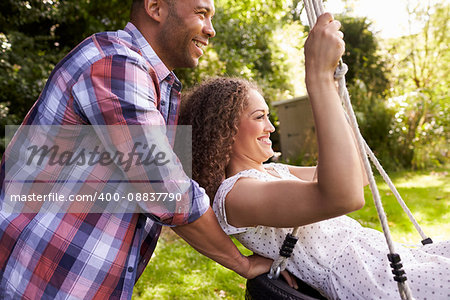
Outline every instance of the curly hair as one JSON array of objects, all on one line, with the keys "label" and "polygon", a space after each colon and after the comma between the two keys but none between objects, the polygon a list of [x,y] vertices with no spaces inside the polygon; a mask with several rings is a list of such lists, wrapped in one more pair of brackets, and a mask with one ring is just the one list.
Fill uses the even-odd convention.
[{"label": "curly hair", "polygon": [[230,159],[234,137],[237,133],[241,114],[245,109],[248,104],[248,96],[251,89],[258,89],[255,84],[240,78],[219,77],[210,79],[187,92],[183,97],[180,111],[179,124],[188,125],[192,125],[192,171],[193,179],[197,181],[206,191],[212,203],[216,192],[221,183],[225,178],[225,171]]}]

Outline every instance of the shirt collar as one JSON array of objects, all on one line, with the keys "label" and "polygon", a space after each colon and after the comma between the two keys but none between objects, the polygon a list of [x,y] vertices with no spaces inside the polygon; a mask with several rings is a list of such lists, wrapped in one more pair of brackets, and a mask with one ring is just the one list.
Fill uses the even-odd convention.
[{"label": "shirt collar", "polygon": [[140,50],[142,55],[151,65],[154,68],[160,83],[166,79],[170,82],[173,81],[177,83],[181,88],[181,84],[178,78],[173,72],[169,70],[157,55],[140,31],[136,28],[134,24],[130,22],[128,22],[124,29],[127,32],[133,37],[133,41]]}]

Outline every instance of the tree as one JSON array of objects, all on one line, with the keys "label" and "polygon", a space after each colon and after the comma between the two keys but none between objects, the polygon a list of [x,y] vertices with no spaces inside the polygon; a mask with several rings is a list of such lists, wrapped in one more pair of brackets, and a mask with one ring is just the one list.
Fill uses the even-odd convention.
[{"label": "tree", "polygon": [[0,103],[9,107],[9,116],[15,116],[12,120],[22,119],[37,98],[55,64],[77,44],[93,32],[123,27],[126,23],[131,1],[91,1],[87,0],[73,1],[49,0],[35,0],[25,1],[3,0],[0,4],[0,41],[1,45],[0,74]]},{"label": "tree", "polygon": [[391,135],[401,147],[400,155],[403,159],[403,164],[415,168],[420,168],[444,163],[448,155],[448,138],[447,134],[450,122],[449,117],[449,94],[450,78],[449,74],[450,54],[447,47],[450,43],[449,28],[450,4],[428,1],[420,2],[415,6],[409,5],[410,22],[419,22],[424,25],[421,32],[400,38],[391,42],[390,52],[393,58],[393,75],[391,79],[393,83],[392,93],[397,96],[390,99],[390,106],[396,110],[395,122],[391,131]]},{"label": "tree", "polygon": [[1,141],[4,135],[4,126],[8,124],[19,124],[38,97],[43,88],[50,73],[58,61],[86,37],[98,31],[121,29],[127,23],[131,0],[124,1],[114,0],[109,1],[71,0],[30,0],[26,1],[2,0],[0,4],[0,126],[0,153],[3,153],[4,142]]},{"label": "tree", "polygon": [[392,156],[392,147],[395,147],[389,137],[389,133],[395,112],[387,106],[386,98],[388,97],[390,84],[389,79],[390,68],[386,60],[380,53],[380,46],[377,38],[375,34],[369,30],[371,24],[366,18],[352,17],[341,15],[335,16],[342,24],[342,29],[346,45],[346,49],[342,60],[348,65],[349,70],[346,75],[347,85],[352,102],[352,105],[358,120],[360,131],[373,151],[386,168],[396,168],[397,162],[396,158]]},{"label": "tree", "polygon": [[267,100],[276,100],[285,92],[293,89],[287,74],[289,69],[283,52],[274,41],[274,33],[287,22],[286,17],[290,12],[290,1],[234,0],[215,0],[216,12],[213,23],[217,33],[216,37],[211,40],[211,46],[200,63],[199,68],[193,69],[176,70],[177,75],[187,87],[199,82],[206,77],[216,75],[225,75],[242,77],[256,81],[264,91]]},{"label": "tree", "polygon": [[386,63],[379,53],[379,44],[376,37],[368,28],[372,25],[365,17],[361,18],[350,17],[343,15],[339,15],[335,17],[341,22],[346,44],[346,49],[343,58],[344,62],[350,67],[346,76],[348,83],[352,85],[357,84],[364,84],[369,98],[373,94],[384,95],[389,85],[389,81],[387,77],[388,70]]}]

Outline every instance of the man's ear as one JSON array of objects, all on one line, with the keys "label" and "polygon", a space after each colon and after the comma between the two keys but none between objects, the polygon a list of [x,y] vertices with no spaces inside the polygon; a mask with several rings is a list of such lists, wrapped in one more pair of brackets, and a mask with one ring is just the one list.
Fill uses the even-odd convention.
[{"label": "man's ear", "polygon": [[144,2],[145,10],[146,14],[151,18],[158,22],[161,22],[164,15],[164,9],[168,9],[167,8],[163,6],[167,4],[162,0],[145,0]]}]

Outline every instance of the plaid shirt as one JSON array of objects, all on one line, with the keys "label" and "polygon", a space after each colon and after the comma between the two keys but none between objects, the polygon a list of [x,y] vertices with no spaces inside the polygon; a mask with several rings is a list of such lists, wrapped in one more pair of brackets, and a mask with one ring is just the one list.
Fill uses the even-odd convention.
[{"label": "plaid shirt", "polygon": [[[192,222],[201,216],[209,207],[209,201],[203,190],[194,181],[190,181],[191,204],[187,213],[164,213],[149,211],[142,213],[8,213],[1,209],[0,214],[0,299],[131,299],[133,287],[150,259],[156,245],[162,225],[176,226]],[[124,30],[96,34],[86,39],[74,49],[55,67],[41,95],[24,120],[23,125],[53,125],[76,124],[103,125],[176,125],[180,98],[181,84],[173,73],[168,70],[133,24],[128,23]],[[5,158],[9,152],[20,151],[21,146],[13,141],[8,147],[3,158],[0,174],[0,206],[5,200]],[[84,171],[82,180],[88,179],[90,174]],[[160,174],[163,179],[170,174]]]}]

